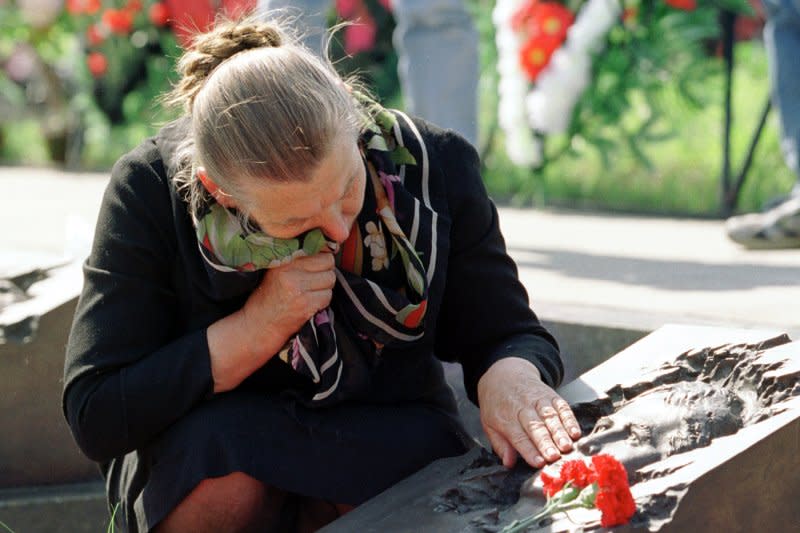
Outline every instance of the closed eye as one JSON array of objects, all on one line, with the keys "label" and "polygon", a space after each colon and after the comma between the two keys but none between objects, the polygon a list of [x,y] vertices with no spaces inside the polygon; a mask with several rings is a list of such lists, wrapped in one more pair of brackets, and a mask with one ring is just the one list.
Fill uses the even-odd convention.
[{"label": "closed eye", "polygon": [[613,427],[613,421],[609,418],[601,418],[596,424],[593,429],[592,433],[606,431]]},{"label": "closed eye", "polygon": [[652,431],[650,427],[640,424],[631,424],[629,431],[629,439],[637,443],[642,444],[651,442],[652,435]]}]

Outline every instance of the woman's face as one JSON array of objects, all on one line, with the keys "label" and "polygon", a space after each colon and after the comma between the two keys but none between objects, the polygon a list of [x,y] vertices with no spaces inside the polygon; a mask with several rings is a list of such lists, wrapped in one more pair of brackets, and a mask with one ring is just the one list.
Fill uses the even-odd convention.
[{"label": "woman's face", "polygon": [[244,198],[236,199],[235,203],[243,207],[264,233],[277,238],[292,238],[318,227],[331,240],[341,243],[348,237],[351,228],[363,205],[366,179],[366,170],[356,140],[348,135],[334,141],[328,154],[311,173],[311,181],[282,183],[266,182],[251,182],[239,184]]}]

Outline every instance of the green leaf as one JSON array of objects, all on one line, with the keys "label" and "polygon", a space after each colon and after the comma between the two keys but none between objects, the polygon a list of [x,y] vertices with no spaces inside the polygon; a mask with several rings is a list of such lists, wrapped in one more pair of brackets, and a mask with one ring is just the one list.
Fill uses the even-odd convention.
[{"label": "green leaf", "polygon": [[398,146],[390,153],[390,157],[393,162],[397,165],[408,164],[416,165],[416,160],[407,148],[402,146]]},{"label": "green leaf", "polygon": [[315,229],[305,235],[303,242],[303,250],[306,255],[314,255],[320,252],[327,244],[324,236],[321,230]]},{"label": "green leaf", "polygon": [[382,151],[388,151],[389,149],[383,136],[379,134],[372,137],[367,144],[367,148]]}]

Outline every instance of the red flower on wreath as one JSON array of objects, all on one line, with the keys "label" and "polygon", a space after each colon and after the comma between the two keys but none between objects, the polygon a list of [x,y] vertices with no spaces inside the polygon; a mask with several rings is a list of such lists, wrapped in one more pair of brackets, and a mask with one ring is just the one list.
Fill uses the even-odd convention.
[{"label": "red flower on wreath", "polygon": [[102,22],[111,32],[122,35],[125,35],[131,32],[133,25],[133,16],[131,12],[126,9],[107,9],[102,16]]},{"label": "red flower on wreath", "polygon": [[697,5],[696,0],[664,0],[668,5],[674,8],[689,11],[696,9]]},{"label": "red flower on wreath", "polygon": [[86,38],[91,46],[98,46],[104,41],[105,37],[102,30],[96,24],[92,24],[87,28],[86,33]]},{"label": "red flower on wreath", "polygon": [[106,72],[108,68],[108,60],[101,52],[92,52],[87,57],[87,65],[91,74],[96,78],[103,76]]},{"label": "red flower on wreath", "polygon": [[574,21],[574,14],[567,8],[561,4],[553,2],[545,2],[538,5],[533,14],[531,25],[539,32],[550,37],[555,38],[562,42],[566,39],[567,31]]},{"label": "red flower on wreath", "polygon": [[538,0],[531,0],[521,6],[512,18],[512,27],[527,34],[528,38],[521,48],[520,53],[520,64],[530,80],[534,81],[542,70],[547,66],[553,53],[559,48],[566,38],[568,29],[574,21],[574,14],[563,5],[555,2],[538,2]]},{"label": "red flower on wreath", "polygon": [[526,73],[531,81],[535,80],[543,69],[547,66],[553,54],[561,44],[562,41],[543,35],[539,35],[530,39],[524,44],[520,50],[520,62],[523,69]]},{"label": "red flower on wreath", "polygon": [[150,21],[155,25],[161,27],[166,26],[169,22],[169,9],[163,2],[156,2],[150,6],[148,13]]},{"label": "red flower on wreath", "polygon": [[257,3],[255,0],[163,0],[170,15],[170,24],[181,46],[186,47],[190,46],[193,39],[197,32],[204,32],[212,27],[218,11],[230,18],[234,18],[255,8]]},{"label": "red flower on wreath", "polygon": [[101,9],[101,0],[67,0],[66,7],[68,12],[73,15],[82,14],[95,14]]},{"label": "red flower on wreath", "polygon": [[518,32],[526,30],[528,25],[534,14],[539,3],[539,0],[528,0],[520,5],[510,18],[510,24],[512,29]]}]

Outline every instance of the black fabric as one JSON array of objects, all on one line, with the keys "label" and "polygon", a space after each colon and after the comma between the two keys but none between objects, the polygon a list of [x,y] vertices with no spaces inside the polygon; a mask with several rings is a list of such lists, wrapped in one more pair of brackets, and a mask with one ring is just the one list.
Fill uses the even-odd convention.
[{"label": "black fabric", "polygon": [[[499,230],[496,210],[482,185],[476,151],[458,135],[415,119],[412,126],[400,120],[405,144],[418,161],[429,160],[429,176],[422,175],[420,166],[405,168],[405,187],[418,197],[427,196],[439,219],[437,250],[433,269],[425,337],[410,347],[384,350],[362,395],[347,404],[316,410],[299,405],[283,392],[308,386],[305,379],[274,358],[229,394],[214,394],[205,328],[241,307],[263,273],[219,273],[204,268],[186,206],[171,183],[173,147],[188,134],[186,120],[170,124],[155,138],[146,141],[115,164],[99,216],[93,248],[84,268],[85,282],[68,343],[65,369],[64,412],[74,436],[85,454],[102,465],[111,504],[120,503],[118,526],[129,531],[147,531],[167,514],[202,479],[241,470],[275,486],[311,496],[328,497],[340,503],[360,503],[436,458],[465,452],[469,444],[458,420],[453,394],[445,383],[439,359],[462,362],[468,396],[475,402],[477,380],[494,361],[507,356],[524,357],[535,364],[549,385],[558,385],[563,371],[556,343],[533,315]],[[346,454],[337,469],[325,469],[308,460],[321,461],[329,452]],[[415,128],[424,140],[424,147],[416,140]],[[346,445],[336,439],[347,434]]]}]

